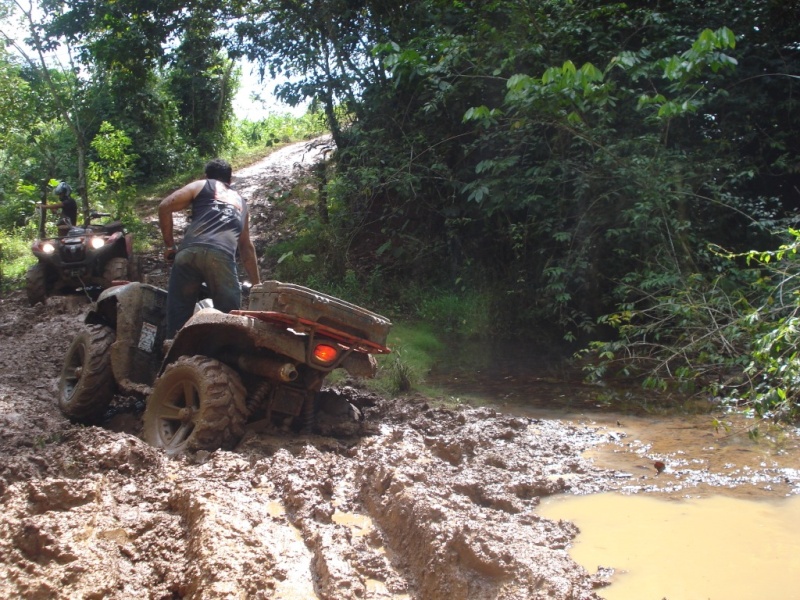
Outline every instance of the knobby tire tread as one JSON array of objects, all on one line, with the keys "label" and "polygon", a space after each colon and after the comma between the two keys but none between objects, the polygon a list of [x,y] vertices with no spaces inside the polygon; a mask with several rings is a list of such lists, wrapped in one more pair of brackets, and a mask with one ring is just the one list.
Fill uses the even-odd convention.
[{"label": "knobby tire tread", "polygon": [[[115,383],[111,363],[110,348],[116,338],[114,330],[109,327],[101,325],[89,325],[78,334],[67,351],[60,381],[58,403],[62,413],[73,421],[95,422],[101,418],[113,398]],[[67,392],[65,388],[67,375],[72,363],[72,356],[82,345],[84,349],[84,357],[82,365],[82,373],[70,397],[66,396]]]},{"label": "knobby tire tread", "polygon": [[47,297],[46,282],[46,272],[42,264],[37,264],[30,267],[26,273],[26,292],[29,303],[32,306],[40,302],[44,303]]},{"label": "knobby tire tread", "polygon": [[224,449],[234,448],[244,434],[247,417],[246,398],[246,391],[237,372],[218,360],[202,356],[183,356],[174,363],[168,366],[164,373],[155,384],[153,392],[148,400],[144,418],[144,430],[145,438],[150,444],[159,445],[160,436],[157,432],[158,424],[158,405],[166,400],[162,396],[171,389],[175,381],[187,378],[192,379],[199,393],[200,405],[193,430],[186,440],[185,448],[190,451]]}]

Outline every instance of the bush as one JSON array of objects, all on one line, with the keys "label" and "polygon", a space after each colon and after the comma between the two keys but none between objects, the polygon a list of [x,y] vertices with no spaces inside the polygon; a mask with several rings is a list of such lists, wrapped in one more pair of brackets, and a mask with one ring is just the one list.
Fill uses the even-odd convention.
[{"label": "bush", "polygon": [[429,322],[438,329],[446,333],[462,335],[468,337],[477,337],[488,336],[493,332],[492,319],[491,299],[488,294],[475,291],[464,290],[460,293],[454,292],[440,291],[421,299],[418,313],[419,317]]},{"label": "bush", "polygon": [[36,261],[30,249],[31,241],[35,236],[35,232],[28,227],[9,231],[0,230],[0,284],[4,293],[19,286],[24,279],[27,269]]},{"label": "bush", "polygon": [[800,263],[797,252],[800,242],[800,232],[789,230],[791,241],[774,251],[726,255],[726,263],[719,265],[720,274],[712,279],[696,274],[684,278],[678,287],[644,293],[643,289],[629,290],[630,295],[636,294],[639,300],[621,305],[619,311],[602,317],[599,322],[616,330],[618,335],[613,341],[594,341],[580,356],[590,359],[586,369],[591,379],[614,377],[639,378],[645,388],[660,389],[676,388],[687,393],[710,395],[719,399],[723,404],[745,408],[760,416],[792,420],[800,417],[800,360],[797,349],[800,338]]}]

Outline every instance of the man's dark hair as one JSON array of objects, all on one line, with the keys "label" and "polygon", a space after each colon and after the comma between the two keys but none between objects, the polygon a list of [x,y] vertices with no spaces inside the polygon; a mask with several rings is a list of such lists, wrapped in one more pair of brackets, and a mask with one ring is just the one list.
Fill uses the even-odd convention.
[{"label": "man's dark hair", "polygon": [[227,184],[230,184],[232,179],[232,168],[230,164],[223,159],[217,158],[209,161],[205,167],[205,174],[208,179],[213,179],[221,181]]}]

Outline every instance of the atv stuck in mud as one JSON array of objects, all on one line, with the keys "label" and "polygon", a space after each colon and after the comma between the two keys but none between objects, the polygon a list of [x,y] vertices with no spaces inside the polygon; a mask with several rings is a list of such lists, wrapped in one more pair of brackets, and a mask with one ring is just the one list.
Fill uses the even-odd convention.
[{"label": "atv stuck in mud", "polygon": [[93,212],[83,227],[69,226],[55,237],[42,237],[34,241],[31,252],[38,258],[38,263],[29,268],[26,274],[26,292],[30,306],[45,302],[48,297],[55,295],[67,295],[77,293],[86,293],[95,298],[103,290],[122,280],[135,280],[139,278],[138,259],[134,256],[132,235],[124,230],[123,224],[117,221],[94,225],[93,220],[112,216],[107,213]]},{"label": "atv stuck in mud", "polygon": [[72,420],[84,422],[100,421],[116,392],[147,397],[143,426],[144,440],[170,454],[235,447],[243,435],[246,423],[263,420],[265,425],[312,432],[319,407],[319,392],[326,375],[340,367],[353,376],[373,377],[377,366],[372,354],[390,352],[385,343],[391,324],[388,319],[342,300],[303,287],[269,280],[250,289],[250,308],[226,314],[212,308],[200,308],[170,343],[165,341],[166,291],[154,286],[135,282],[105,290],[87,315],[85,328],[76,336],[68,349],[61,375],[58,400],[61,411]]}]

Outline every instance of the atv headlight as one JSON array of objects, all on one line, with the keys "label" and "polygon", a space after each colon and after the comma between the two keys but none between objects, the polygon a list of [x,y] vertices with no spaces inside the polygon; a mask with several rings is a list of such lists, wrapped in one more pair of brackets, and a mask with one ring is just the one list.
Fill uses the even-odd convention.
[{"label": "atv headlight", "polygon": [[105,245],[105,242],[104,238],[100,237],[92,237],[90,243],[90,244],[93,249],[98,249]]},{"label": "atv headlight", "polygon": [[50,254],[54,253],[55,249],[55,247],[52,243],[48,242],[44,242],[46,243],[43,243],[41,248],[44,253],[46,254]]}]

